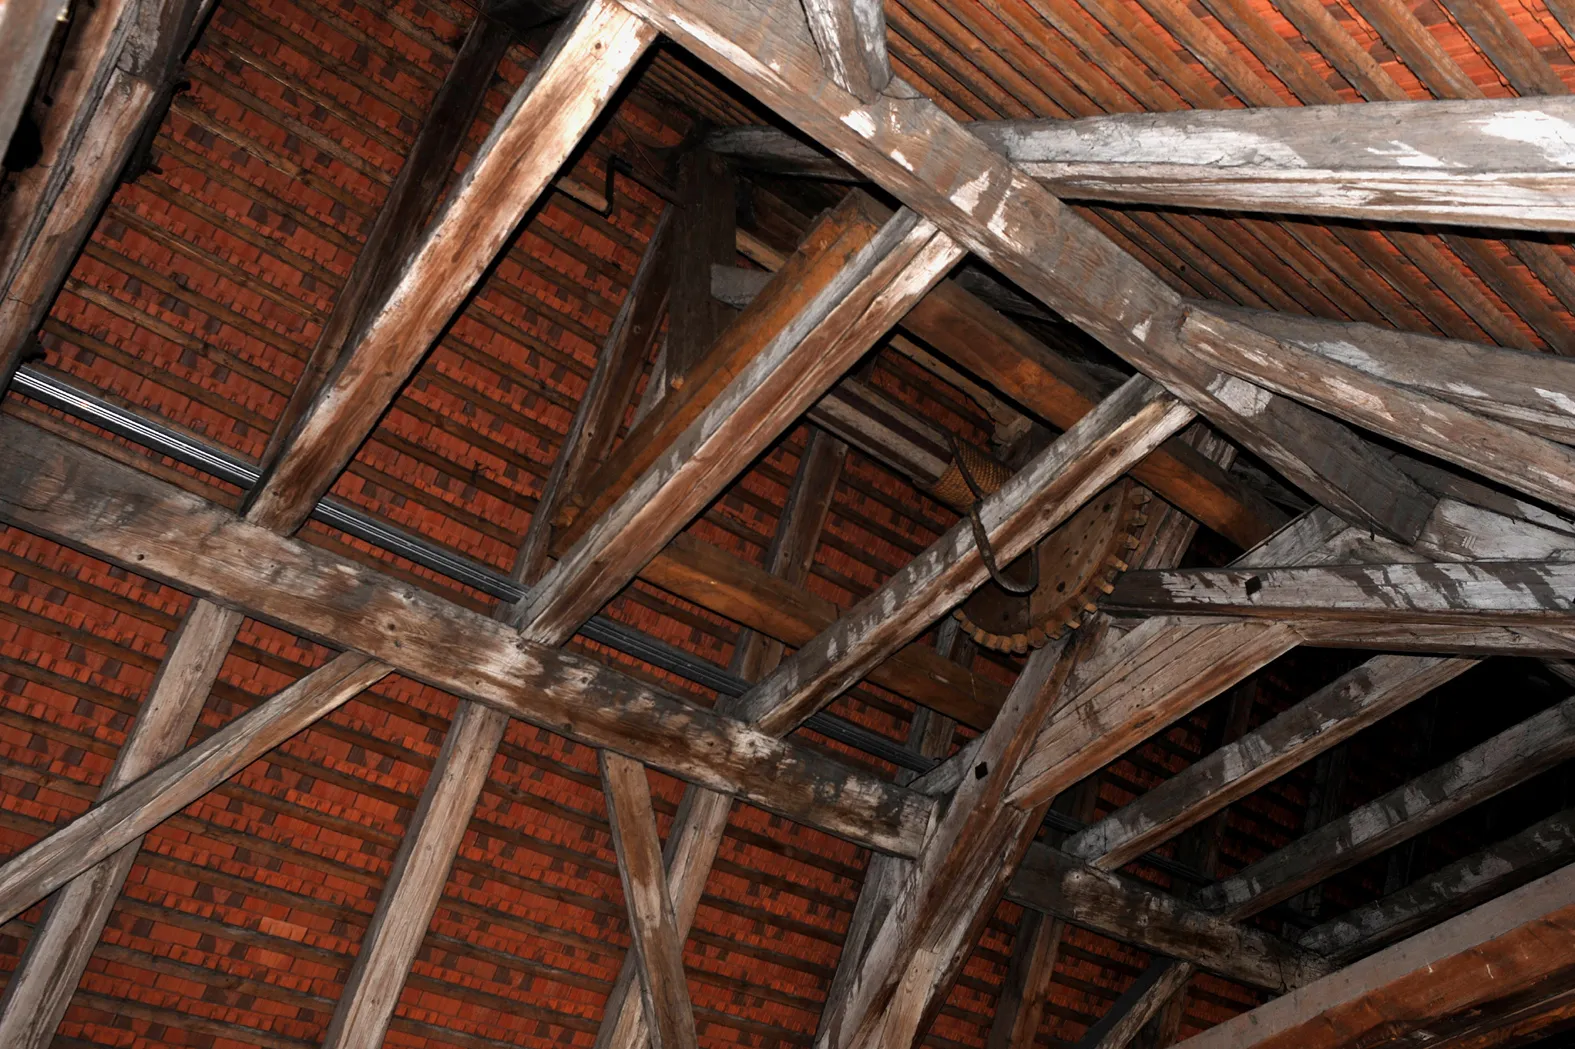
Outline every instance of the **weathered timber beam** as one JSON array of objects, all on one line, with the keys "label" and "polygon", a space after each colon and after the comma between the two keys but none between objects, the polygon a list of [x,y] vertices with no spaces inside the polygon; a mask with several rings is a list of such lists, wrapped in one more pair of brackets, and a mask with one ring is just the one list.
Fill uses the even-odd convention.
[{"label": "weathered timber beam", "polygon": [[[739,700],[742,715],[772,732],[790,730],[928,627],[933,621],[984,582],[989,575],[968,522],[960,523],[832,625],[802,647],[776,671]],[[978,515],[1000,562],[1007,564],[1124,472],[1128,466],[1188,422],[1193,414],[1140,376],[1117,391],[981,504]]]},{"label": "weathered timber beam", "polygon": [[1341,966],[1499,895],[1575,858],[1575,811],[1566,810],[1538,822],[1519,833],[1445,867],[1404,888],[1306,931],[1298,940],[1302,946],[1330,957],[1334,964]]},{"label": "weathered timber beam", "polygon": [[[1123,114],[1070,120],[1005,120],[972,122],[969,130],[1062,198],[1152,204],[1168,207],[1334,216],[1379,221],[1545,230],[1575,230],[1575,213],[1568,205],[1575,160],[1543,144],[1575,132],[1575,106],[1567,97],[1370,103],[1262,109]],[[774,129],[752,127],[722,130],[708,137],[708,146],[745,166],[780,173],[846,180],[859,178],[850,168],[815,147]]]},{"label": "weathered timber beam", "polygon": [[575,541],[522,605],[516,619],[533,638],[563,630],[562,641],[594,613],[743,468],[785,430],[868,349],[910,305],[947,272],[962,254],[953,241],[905,210],[890,218],[864,245],[850,255],[825,286],[816,288],[766,332],[763,345],[711,399],[699,403],[691,424],[658,446],[645,448],[654,459],[596,520],[583,514]]},{"label": "weathered timber beam", "polygon": [[696,1042],[695,1022],[686,984],[682,954],[683,942],[668,884],[646,770],[641,764],[603,749],[599,760],[614,846],[629,919],[631,954],[636,960],[644,1012],[652,1049],[694,1049]]},{"label": "weathered timber beam", "polygon": [[674,775],[882,850],[916,854],[934,803],[653,689],[591,660],[521,638],[506,626],[358,564],[238,519],[225,509],[10,418],[0,419],[0,519],[328,644],[365,652],[418,679],[594,747],[608,747]]},{"label": "weathered timber beam", "polygon": [[668,231],[673,210],[666,209],[657,224],[597,358],[594,371],[546,478],[511,573],[517,581],[535,580],[545,571],[552,538],[552,522],[561,506],[589,471],[594,470],[610,451],[637,386],[648,352],[658,333],[669,290],[670,276],[667,260],[670,250]]},{"label": "weathered timber beam", "polygon": [[[836,604],[803,588],[793,586],[719,548],[681,533],[640,572],[641,579],[793,647],[800,647],[837,621],[842,612]],[[990,678],[970,673],[925,644],[915,643],[902,648],[870,671],[869,680],[980,730],[987,727],[1004,701],[1006,688]]]},{"label": "weathered timber beam", "polygon": [[881,0],[806,0],[804,8],[827,75],[845,90],[867,102],[874,101],[891,80],[893,74],[887,50],[884,11]]},{"label": "weathered timber beam", "polygon": [[33,93],[39,71],[60,17],[66,10],[66,0],[13,0],[0,9],[0,62],[8,72],[4,85],[0,87],[0,153],[4,153]]},{"label": "weathered timber beam", "polygon": [[1431,827],[1575,755],[1575,702],[1574,698],[1519,723],[1440,766],[1299,839],[1197,894],[1200,903],[1237,918],[1258,912]]},{"label": "weathered timber beam", "polygon": [[0,920],[10,921],[71,878],[136,842],[139,837],[278,745],[390,673],[389,668],[360,654],[346,654],[276,695],[176,757],[164,763],[93,806],[86,813],[0,865]]},{"label": "weathered timber beam", "polygon": [[[17,1049],[42,1049],[51,1043],[138,853],[141,839],[135,836],[101,862],[60,887],[52,896],[0,1001],[0,1044]],[[193,602],[171,643],[142,707],[99,793],[101,803],[177,754],[190,737],[242,621],[241,613],[200,600]]]},{"label": "weathered timber beam", "polygon": [[827,1000],[815,1038],[816,1049],[864,1049],[877,1045],[912,1045],[941,1005],[996,897],[1012,875],[1043,819],[1043,807],[1026,811],[1006,804],[1003,795],[1037,728],[1060,701],[1072,668],[1098,638],[1083,633],[1071,641],[1053,642],[1030,656],[995,723],[977,741],[966,759],[972,773],[964,776],[928,839],[924,851],[904,876],[884,921],[875,929],[865,952],[845,960],[856,967],[841,997]]},{"label": "weathered timber beam", "polygon": [[1569,596],[1575,593],[1575,564],[1554,562],[1437,562],[1316,566],[1312,567],[1196,569],[1126,573],[1103,603],[1106,610],[1154,615],[1226,616],[1329,623],[1373,621],[1387,629],[1455,625],[1474,628],[1519,627],[1575,628],[1575,611]]},{"label": "weathered timber beam", "polygon": [[769,0],[716,4],[703,0],[623,0],[666,33],[920,213],[925,214],[1010,279],[1175,393],[1232,438],[1245,445],[1315,499],[1352,520],[1403,540],[1412,540],[1434,501],[1386,458],[1339,423],[1292,401],[1216,371],[1181,345],[1176,335],[1188,308],[1179,295],[1023,172],[912,88],[898,81],[874,103],[864,104],[824,78],[813,42],[796,8]]},{"label": "weathered timber beam", "polygon": [[[767,554],[765,577],[773,582],[802,583],[808,576],[846,454],[846,446],[823,431],[812,430]],[[681,800],[663,852],[664,880],[672,900],[677,933],[681,941],[693,923],[703,887],[726,829],[732,799],[690,786]],[[635,989],[642,986],[631,960],[627,956],[607,1000],[595,1049],[643,1049],[651,1011],[641,1009]],[[737,642],[731,662],[733,672],[752,682],[776,667],[784,651],[780,642],[747,627]]]},{"label": "weathered timber beam", "polygon": [[276,423],[260,462],[266,470],[277,458],[346,348],[348,341],[386,297],[440,197],[513,35],[482,11],[471,24],[405,158],[320,332],[300,377]]},{"label": "weathered timber beam", "polygon": [[1187,1049],[1344,1049],[1408,1039],[1418,1044],[1435,1044],[1431,1028],[1483,1013],[1521,993],[1575,974],[1575,866],[1569,866],[1339,970],[1334,974],[1205,1031],[1184,1043]]},{"label": "weathered timber beam", "polygon": [[[53,104],[41,130],[43,152],[34,168],[15,174],[0,216],[0,389],[8,383],[28,343],[45,319],[149,122],[163,118],[160,100],[168,101],[168,87],[190,39],[209,5],[205,0],[164,0],[142,4],[114,0],[77,11],[64,55],[78,71],[53,87]],[[0,89],[0,140],[9,141],[13,124],[34,87],[38,59],[55,28],[53,16],[63,5],[35,0],[19,0],[0,9],[0,51],[7,52],[5,87]]]},{"label": "weathered timber beam", "polygon": [[[1153,734],[1297,645],[1302,639],[1295,630],[1278,623],[1273,630],[1241,631],[1228,620],[1192,620],[1176,617],[1140,624],[1098,654],[1074,675],[1072,699],[1048,723],[1022,767],[1009,799],[1015,804],[1032,805],[1047,801]],[[1296,520],[1236,561],[1238,565],[1297,563],[1325,556],[1329,541],[1348,530],[1346,523],[1325,511],[1312,511]]]},{"label": "weathered timber beam", "polygon": [[291,446],[263,477],[248,501],[248,519],[288,532],[303,522],[315,498],[326,492],[531,206],[545,189],[655,35],[655,29],[611,0],[591,0],[556,36],[504,110],[437,218],[430,224],[381,304],[368,317],[357,338],[290,437]]},{"label": "weathered timber beam", "polygon": [[1152,963],[1120,996],[1101,1019],[1088,1029],[1077,1044],[1077,1049],[1124,1049],[1139,1033],[1147,1022],[1164,1008],[1165,1004],[1182,991],[1197,970],[1192,963],[1169,960],[1160,960]]},{"label": "weathered timber beam", "polygon": [[1542,438],[1511,424],[1490,419],[1409,386],[1402,386],[1339,360],[1270,337],[1237,321],[1204,311],[1194,311],[1181,323],[1180,343],[1215,366],[1261,388],[1273,390],[1419,450],[1454,463],[1565,510],[1575,510],[1575,449]]},{"label": "weathered timber beam", "polygon": [[[1068,429],[1091,410],[1112,387],[1058,353],[970,293],[958,279],[942,281],[899,322],[901,327],[1060,430]],[[1181,510],[1248,550],[1286,523],[1286,515],[1179,439],[1171,438],[1132,469],[1131,475]],[[752,271],[736,270],[713,275],[713,288],[725,302],[746,303],[759,290]]]},{"label": "weathered timber beam", "polygon": [[714,344],[702,347],[703,357],[691,366],[680,387],[666,392],[652,405],[650,388],[632,430],[614,453],[589,477],[584,479],[560,509],[555,521],[554,552],[563,552],[628,489],[689,426],[730,381],[750,365],[774,339],[793,330],[800,315],[814,316],[809,306],[837,290],[845,268],[869,246],[890,214],[865,195],[857,192],[821,217],[750,306],[729,324]]},{"label": "weathered timber beam", "polygon": [[1409,388],[1562,443],[1575,442],[1575,403],[1558,392],[1575,388],[1575,360],[1553,354],[1520,351],[1486,344],[1402,332],[1358,322],[1335,321],[1266,311],[1210,306],[1210,310],[1254,329],[1274,339],[1349,366],[1388,383]]},{"label": "weathered timber beam", "polygon": [[1076,860],[1049,846],[1034,844],[1005,891],[1008,899],[1149,951],[1191,963],[1230,979],[1281,993],[1306,984],[1329,972],[1329,965],[1318,955],[1257,929],[1228,921],[1206,910],[1110,872]]},{"label": "weathered timber beam", "polygon": [[1473,660],[1381,655],[1356,668],[1254,731],[1209,753],[1181,772],[1066,841],[1062,847],[1069,855],[1113,871],[1257,789],[1474,666]]}]

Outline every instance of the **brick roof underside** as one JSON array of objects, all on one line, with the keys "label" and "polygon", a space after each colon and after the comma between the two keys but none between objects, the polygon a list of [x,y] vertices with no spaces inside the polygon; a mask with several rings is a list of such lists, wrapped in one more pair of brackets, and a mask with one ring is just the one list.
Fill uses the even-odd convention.
[{"label": "brick roof underside", "polygon": [[[248,458],[260,455],[473,13],[438,0],[220,0],[154,145],[154,167],[117,190],[45,325],[45,369]],[[455,697],[394,675],[150,833],[61,1030],[57,1046],[318,1046],[457,702]],[[622,178],[608,217],[557,191],[536,209],[333,489],[338,498],[432,542],[505,573],[663,202]],[[398,1008],[389,1046],[591,1046],[629,938],[593,750],[514,722]],[[1350,1],[1322,5],[1340,34],[1310,42],[1282,13],[1311,5],[1248,0],[891,0],[886,9],[896,70],[962,119],[1357,101],[1364,95],[1341,75],[1353,51],[1368,54],[1409,98],[1434,98],[1419,58],[1394,53]],[[1531,270],[1516,244],[1478,236],[1098,206],[1079,210],[1181,292],[1208,299],[1548,351],[1569,337],[1575,284],[1567,266]],[[0,531],[0,850],[11,855],[87,809],[114,761],[190,597],[9,527]],[[739,804],[684,952],[702,1045],[809,1046],[869,856],[849,843]],[[870,591],[950,526],[956,516],[877,462],[852,454],[807,588],[845,607]],[[764,120],[764,113],[667,46],[645,63],[565,174],[599,187],[610,156],[653,156],[684,141],[697,117],[724,124]],[[1491,54],[1451,12],[1467,0],[1410,0],[1405,6],[1482,95],[1533,93],[1535,62],[1575,86],[1575,41],[1543,3],[1485,2],[1483,18],[1513,24],[1530,50]],[[1144,953],[1074,928],[1063,943],[1040,1041],[1074,1043],[1148,963]],[[760,564],[807,436],[796,427],[690,527],[695,537]],[[248,620],[197,729],[204,736],[332,657],[325,647]],[[1421,838],[1405,863],[1416,875],[1557,809],[1567,777],[1560,768]],[[925,1044],[983,1047],[1019,913],[1002,902]],[[609,615],[725,668],[738,626],[639,582],[606,609]],[[1309,766],[1231,806],[1222,855],[1227,872],[1297,837],[1307,804]],[[983,408],[888,347],[872,357],[863,376],[967,440],[988,444],[992,423]],[[1196,760],[1213,703],[1100,773],[1100,816]],[[72,434],[232,507],[240,491],[9,394],[3,409]],[[1360,661],[1356,654],[1297,651],[1257,676],[1256,725]],[[1366,801],[1417,772],[1387,758],[1424,715],[1407,711],[1358,737],[1348,802]],[[313,522],[303,536],[480,610],[493,599]],[[1449,755],[1513,721],[1521,709],[1476,713],[1473,675],[1433,699],[1425,716],[1470,730],[1436,748]],[[833,713],[901,742],[913,705],[868,683],[833,704]],[[1194,981],[1184,1033],[1212,1025],[1259,1002],[1257,992],[1205,975]],[[520,44],[505,59],[458,167],[462,169],[535,57]],[[825,188],[758,209],[761,236],[786,251]],[[1325,886],[1335,910],[1379,896],[1392,863],[1387,853]],[[709,704],[711,692],[579,638],[574,646]],[[0,971],[14,969],[39,909],[0,930]],[[683,784],[653,772],[659,823],[666,832]],[[798,737],[889,776],[895,768],[805,730]],[[1222,563],[1231,550],[1203,534],[1192,559]],[[1139,862],[1129,872],[1180,892],[1188,887]],[[980,659],[976,671],[1011,681],[1012,661]]]}]

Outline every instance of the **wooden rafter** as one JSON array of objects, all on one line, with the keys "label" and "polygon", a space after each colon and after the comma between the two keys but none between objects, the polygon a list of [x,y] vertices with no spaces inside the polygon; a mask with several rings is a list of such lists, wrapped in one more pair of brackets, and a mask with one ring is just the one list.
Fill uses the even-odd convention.
[{"label": "wooden rafter", "polygon": [[[1575,171],[1566,154],[1542,146],[1575,126],[1575,107],[1567,97],[1325,105],[1121,114],[1069,120],[1022,119],[974,122],[969,130],[1063,198],[1184,208],[1331,216],[1380,221],[1553,231],[1575,229],[1575,214],[1566,203]],[[714,132],[709,147],[757,170],[843,180],[860,178],[854,170],[813,146],[772,128],[742,127]]]},{"label": "wooden rafter", "polygon": [[1434,502],[1375,449],[1329,418],[1202,364],[1180,344],[1176,334],[1188,308],[1178,294],[1032,179],[917,92],[893,90],[868,106],[824,79],[813,43],[795,8],[777,3],[712,4],[704,0],[628,0],[629,6],[907,204],[935,221],[989,263],[1167,388],[1325,505],[1388,535],[1410,541]]},{"label": "wooden rafter", "polygon": [[[363,565],[239,520],[231,512],[126,466],[122,466],[9,418],[0,421],[0,518],[299,634],[366,653],[410,676],[595,747],[609,747],[677,776],[878,848],[915,853],[934,801],[878,780],[652,688],[594,661],[523,639],[502,623],[391,579]],[[852,776],[842,802],[813,795],[827,777]],[[587,689],[603,698],[596,706],[582,702]],[[115,520],[115,528],[96,527],[103,520]]]}]

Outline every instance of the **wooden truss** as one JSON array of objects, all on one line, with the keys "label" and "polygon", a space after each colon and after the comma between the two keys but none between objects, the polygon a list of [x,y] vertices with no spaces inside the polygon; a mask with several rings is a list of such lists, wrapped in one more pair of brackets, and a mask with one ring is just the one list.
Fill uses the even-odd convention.
[{"label": "wooden truss", "polygon": [[[1557,357],[1185,301],[1057,197],[1571,230],[1571,162],[1512,130],[1532,124],[1570,138],[1575,109],[1562,100],[1436,102],[1140,116],[963,127],[891,72],[879,3],[838,0],[586,0],[566,21],[437,215],[425,221],[501,49],[484,16],[470,36],[297,390],[242,514],[13,418],[0,419],[0,518],[198,595],[96,806],[0,867],[0,919],[55,894],[0,1007],[0,1043],[47,1046],[146,831],[393,671],[462,698],[324,1041],[334,1049],[379,1045],[511,718],[598,748],[633,943],[606,1010],[598,1047],[695,1045],[681,952],[735,797],[870,848],[874,857],[815,1042],[825,1049],[913,1046],[940,1008],[996,899],[1028,907],[991,1046],[1031,1046],[1062,931],[1076,923],[1147,949],[1158,959],[1087,1040],[1117,1049],[1173,1005],[1200,968],[1280,996],[1194,1040],[1198,1046],[1367,1046],[1384,1037],[1491,1045],[1492,1022],[1528,1026],[1569,1011],[1575,990],[1575,866],[1501,894],[1515,873],[1558,866],[1575,855],[1575,828],[1565,813],[1290,943],[1244,920],[1575,754],[1575,700],[1553,707],[1198,893],[1164,894],[1117,871],[1495,653],[1575,656],[1575,490],[1575,366]],[[903,204],[895,213],[856,191],[758,281],[717,273],[717,292],[748,308],[718,334],[708,264],[737,234],[693,215],[660,223],[555,464],[515,569],[526,596],[489,619],[292,537],[657,35],[689,49],[817,144],[754,128],[717,134],[710,149],[756,167],[873,182]],[[946,462],[920,419],[894,437],[847,370],[899,326],[1061,433],[978,508],[982,526],[1003,562],[1024,551],[1127,472],[1166,499],[1152,553],[1076,634],[1037,650],[1009,691],[976,676],[917,639],[988,577],[966,521],[844,614],[802,588],[847,443],[873,448],[928,484]],[[53,146],[62,174],[20,196],[27,221],[5,246],[0,362],[8,374],[68,270],[109,187],[94,157],[123,157],[151,106],[151,89],[114,53],[69,102]],[[1036,840],[1051,804],[1137,744],[1301,643],[1389,649],[1272,720],[1228,739],[1183,773],[1054,846]],[[732,670],[751,687],[708,710],[562,647],[637,575],[748,627]],[[823,705],[867,676],[926,707],[912,746],[941,762],[926,775],[893,783],[838,763],[791,737]],[[764,571],[677,533],[806,412],[817,423]],[[343,653],[196,746],[181,751],[245,614],[267,620]],[[1046,347],[947,275],[970,251],[1124,359],[1140,374],[1114,386]],[[1271,465],[1318,505],[1293,522],[1223,469],[1234,449],[1188,424],[1199,418]],[[676,333],[628,440],[612,442],[669,299]],[[1248,551],[1225,570],[1177,570],[1197,521]],[[154,62],[180,52],[198,10],[173,3],[140,31]],[[665,846],[658,837],[644,765],[690,784]],[[1364,431],[1500,484],[1510,497],[1378,445]],[[981,734],[949,754],[954,720]],[[669,266],[673,242],[704,265]],[[721,174],[696,162],[693,193]]]}]

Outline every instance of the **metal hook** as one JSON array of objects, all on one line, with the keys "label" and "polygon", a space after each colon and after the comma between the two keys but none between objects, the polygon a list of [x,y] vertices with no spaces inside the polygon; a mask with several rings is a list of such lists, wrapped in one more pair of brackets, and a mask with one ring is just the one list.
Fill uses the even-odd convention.
[{"label": "metal hook", "polygon": [[977,547],[991,577],[999,587],[1012,594],[1028,594],[1036,590],[1039,584],[1039,567],[1037,558],[1030,551],[1029,564],[1029,581],[1025,584],[1008,579],[998,564],[986,530],[979,514],[979,506],[987,496],[978,485],[967,464],[956,436],[949,433],[947,435],[959,472],[974,498],[967,511]]}]

